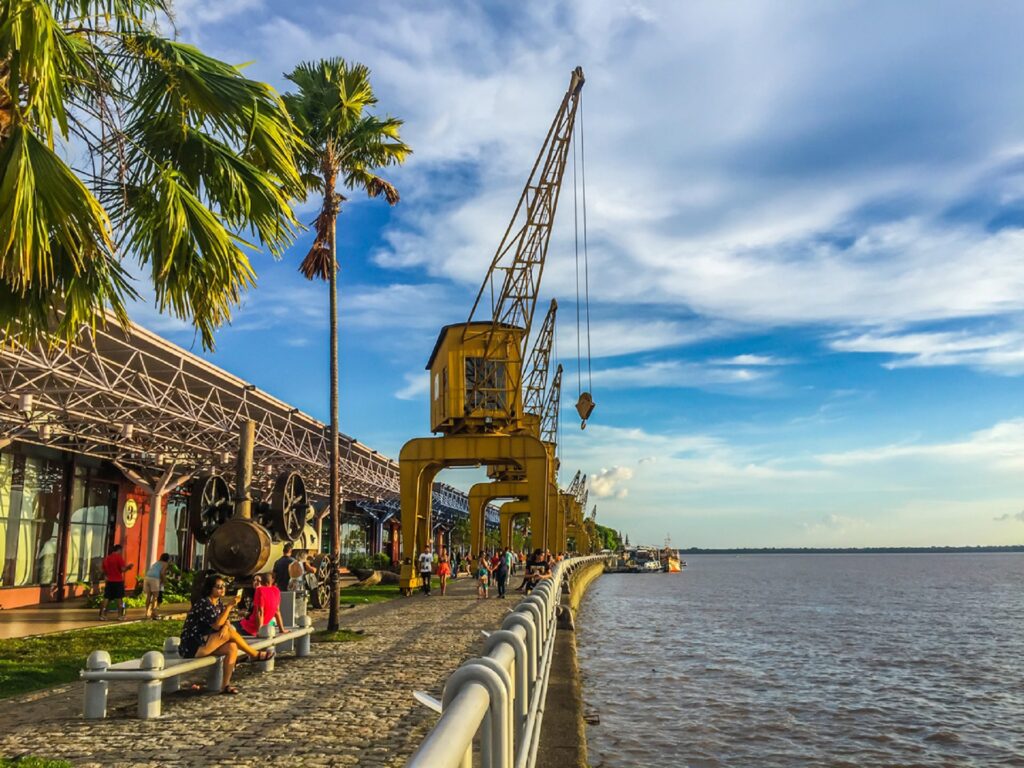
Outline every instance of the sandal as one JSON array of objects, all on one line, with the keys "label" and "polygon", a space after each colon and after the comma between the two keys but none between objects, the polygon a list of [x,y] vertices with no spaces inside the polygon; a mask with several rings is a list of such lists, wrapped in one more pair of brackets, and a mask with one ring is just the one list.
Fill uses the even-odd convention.
[{"label": "sandal", "polygon": [[225,695],[238,695],[240,692],[236,686],[232,685],[227,685],[222,689],[221,693]]},{"label": "sandal", "polygon": [[254,658],[253,656],[253,661],[258,662],[265,662],[270,660],[274,658],[276,654],[272,648],[267,650],[260,650]]}]

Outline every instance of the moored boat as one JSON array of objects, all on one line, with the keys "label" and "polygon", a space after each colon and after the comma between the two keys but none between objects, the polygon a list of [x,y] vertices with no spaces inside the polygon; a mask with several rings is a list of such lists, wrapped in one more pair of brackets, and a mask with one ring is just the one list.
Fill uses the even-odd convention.
[{"label": "moored boat", "polygon": [[686,564],[680,560],[678,550],[671,548],[671,539],[667,536],[665,541],[665,545],[660,554],[660,559],[662,570],[667,573],[679,573]]}]

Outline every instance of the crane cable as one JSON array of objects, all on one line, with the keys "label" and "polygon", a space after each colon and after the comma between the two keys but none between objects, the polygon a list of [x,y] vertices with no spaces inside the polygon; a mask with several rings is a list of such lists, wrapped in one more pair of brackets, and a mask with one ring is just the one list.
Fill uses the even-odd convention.
[{"label": "crane cable", "polygon": [[[583,103],[581,98],[578,109],[578,126],[573,127],[579,139],[573,142],[574,233],[575,239],[577,348],[577,395],[582,396],[582,367],[583,347],[582,340],[584,321],[586,330],[586,348],[588,383],[588,391],[592,392],[592,373],[589,292],[589,264],[587,232],[585,161],[585,149],[583,125]],[[581,317],[580,254],[580,210],[582,206],[583,293],[584,317]]]}]

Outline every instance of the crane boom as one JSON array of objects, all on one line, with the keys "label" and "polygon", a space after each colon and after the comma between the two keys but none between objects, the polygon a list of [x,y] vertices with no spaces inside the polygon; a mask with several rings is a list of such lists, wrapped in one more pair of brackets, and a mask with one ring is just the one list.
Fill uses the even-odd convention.
[{"label": "crane boom", "polygon": [[552,299],[548,310],[527,363],[527,373],[524,379],[523,396],[523,411],[541,416],[544,412],[544,401],[554,337],[555,320],[558,306],[556,300]]},{"label": "crane boom", "polygon": [[[573,132],[580,93],[584,83],[582,67],[576,67],[572,73],[570,83],[541,148],[513,215],[475,300],[463,332],[463,342],[480,327],[474,319],[480,309],[484,294],[491,288],[490,327],[484,331],[490,338],[500,328],[515,327],[524,329],[524,340],[528,338],[532,321]],[[498,277],[501,282],[500,290],[494,299],[493,288]]]},{"label": "crane boom", "polygon": [[546,400],[541,421],[541,441],[556,444],[559,423],[562,379],[563,369],[559,363]]}]

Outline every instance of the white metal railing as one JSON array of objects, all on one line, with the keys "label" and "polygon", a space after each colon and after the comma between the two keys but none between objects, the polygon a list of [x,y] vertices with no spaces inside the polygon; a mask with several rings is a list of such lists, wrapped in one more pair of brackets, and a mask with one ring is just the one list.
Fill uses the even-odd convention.
[{"label": "white metal railing", "polygon": [[439,720],[407,764],[407,768],[471,768],[473,741],[479,733],[481,768],[533,768],[537,755],[563,583],[580,567],[602,560],[601,555],[569,559],[555,564],[551,578],[543,580],[507,615],[498,631],[487,633],[484,655],[467,661],[448,678],[441,702],[422,692],[415,692],[415,699],[441,713]]}]

